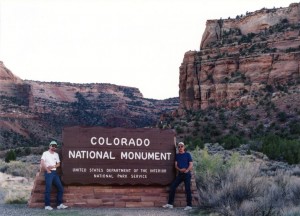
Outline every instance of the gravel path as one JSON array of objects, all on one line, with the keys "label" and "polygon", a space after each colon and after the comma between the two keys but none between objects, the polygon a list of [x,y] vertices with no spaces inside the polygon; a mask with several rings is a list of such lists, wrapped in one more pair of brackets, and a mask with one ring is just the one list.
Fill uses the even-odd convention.
[{"label": "gravel path", "polygon": [[160,208],[149,208],[145,209],[135,208],[71,208],[63,210],[59,210],[55,209],[51,211],[47,211],[43,209],[39,208],[29,208],[24,204],[0,204],[0,215],[3,216],[46,216],[50,215],[61,216],[179,216],[192,215],[192,211],[188,212],[184,211],[183,208],[166,209]]}]

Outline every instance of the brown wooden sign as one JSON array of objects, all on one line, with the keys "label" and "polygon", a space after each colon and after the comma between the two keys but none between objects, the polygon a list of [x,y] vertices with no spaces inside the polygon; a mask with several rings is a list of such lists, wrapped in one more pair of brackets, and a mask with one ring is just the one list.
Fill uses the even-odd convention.
[{"label": "brown wooden sign", "polygon": [[72,184],[87,185],[91,184],[108,185],[169,185],[174,178],[175,174],[174,166],[175,154],[175,132],[172,130],[164,130],[153,128],[134,129],[118,128],[90,127],[77,127],[68,127],[63,129],[62,164],[62,181],[66,184]]}]

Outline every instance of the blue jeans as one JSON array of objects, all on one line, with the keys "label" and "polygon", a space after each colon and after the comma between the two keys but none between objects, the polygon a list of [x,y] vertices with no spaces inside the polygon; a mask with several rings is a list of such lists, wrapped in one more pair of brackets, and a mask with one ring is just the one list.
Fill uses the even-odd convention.
[{"label": "blue jeans", "polygon": [[185,190],[186,196],[187,206],[192,206],[192,202],[191,187],[191,173],[189,172],[187,173],[179,173],[176,177],[174,181],[172,183],[170,187],[169,197],[168,204],[169,204],[173,205],[175,196],[176,189],[179,185],[180,183],[184,181],[185,186]]},{"label": "blue jeans", "polygon": [[46,185],[45,190],[45,206],[50,206],[50,204],[51,188],[53,183],[56,186],[57,190],[57,195],[56,199],[57,201],[57,205],[59,205],[63,202],[62,197],[63,199],[63,194],[64,190],[61,182],[59,176],[58,176],[56,171],[51,171],[51,173],[49,173],[45,172],[45,181]]}]

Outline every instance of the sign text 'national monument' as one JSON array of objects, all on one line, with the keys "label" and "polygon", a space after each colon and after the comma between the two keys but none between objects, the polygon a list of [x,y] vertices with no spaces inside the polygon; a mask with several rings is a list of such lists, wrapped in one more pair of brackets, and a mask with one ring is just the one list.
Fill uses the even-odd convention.
[{"label": "sign text 'national monument'", "polygon": [[105,185],[167,185],[171,183],[175,174],[174,166],[175,148],[175,132],[172,130],[163,130],[155,128],[143,128],[137,129],[115,128],[93,127],[81,127],[77,126],[64,128],[63,133],[62,162],[62,179],[65,184],[94,185],[94,184]]}]

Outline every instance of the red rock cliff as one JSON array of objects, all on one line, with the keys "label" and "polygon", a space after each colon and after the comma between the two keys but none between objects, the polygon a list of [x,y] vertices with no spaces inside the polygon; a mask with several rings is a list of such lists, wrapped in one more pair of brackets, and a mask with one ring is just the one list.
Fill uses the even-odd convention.
[{"label": "red rock cliff", "polygon": [[189,110],[205,109],[209,106],[224,106],[229,107],[238,106],[242,104],[252,104],[256,102],[256,97],[260,95],[260,90],[270,86],[275,89],[281,89],[290,86],[299,86],[300,36],[300,4],[291,4],[289,7],[277,9],[262,9],[255,12],[249,13],[245,16],[234,19],[218,20],[211,20],[207,21],[200,47],[200,51],[189,51],[185,53],[180,69],[179,93],[180,101],[180,110],[188,109]]}]

